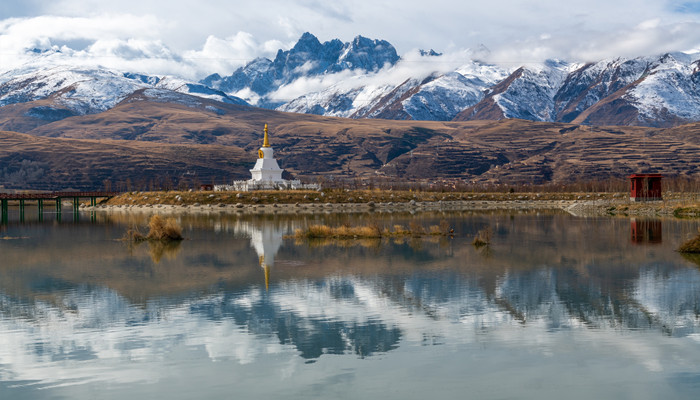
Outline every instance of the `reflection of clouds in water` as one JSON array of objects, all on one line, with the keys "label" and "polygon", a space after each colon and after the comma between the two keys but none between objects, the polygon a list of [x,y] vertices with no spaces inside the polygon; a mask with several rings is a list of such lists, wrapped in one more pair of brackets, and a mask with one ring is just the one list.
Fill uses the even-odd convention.
[{"label": "reflection of clouds in water", "polygon": [[[662,273],[651,268],[643,270],[628,294],[633,300],[627,303],[596,308],[591,306],[605,293],[591,285],[590,292],[572,295],[573,288],[558,270],[542,268],[519,273],[509,272],[498,281],[492,294],[486,293],[477,282],[448,272],[441,276],[416,274],[402,280],[403,285],[393,285],[379,278],[331,277],[317,281],[293,280],[277,283],[268,293],[258,287],[172,303],[165,300],[151,302],[142,307],[133,305],[111,290],[82,288],[65,294],[57,306],[37,299],[34,303],[24,303],[7,296],[0,298],[0,360],[2,380],[39,380],[45,385],[87,382],[101,380],[119,383],[157,381],[167,371],[151,364],[167,364],[173,350],[184,347],[192,351],[201,351],[212,361],[233,360],[240,364],[252,364],[265,355],[276,354],[293,369],[295,358],[316,359],[325,353],[354,355],[362,357],[404,346],[438,343],[453,346],[476,343],[486,347],[527,348],[545,355],[565,351],[574,342],[604,353],[614,353],[645,366],[649,371],[660,371],[674,357],[683,357],[682,353],[667,354],[659,344],[659,331],[698,339],[700,324],[693,313],[700,303],[700,275],[697,270],[685,269]],[[656,333],[629,335],[629,328],[638,329],[640,315],[651,315],[651,322],[645,325]],[[608,298],[604,302],[613,303],[618,300]]]},{"label": "reflection of clouds in water", "polygon": [[649,267],[641,270],[640,277],[635,282],[633,297],[648,317],[652,324],[661,326],[664,332],[675,337],[680,337],[698,333],[700,305],[700,283],[698,270],[692,269],[685,269],[673,271],[669,273]]}]

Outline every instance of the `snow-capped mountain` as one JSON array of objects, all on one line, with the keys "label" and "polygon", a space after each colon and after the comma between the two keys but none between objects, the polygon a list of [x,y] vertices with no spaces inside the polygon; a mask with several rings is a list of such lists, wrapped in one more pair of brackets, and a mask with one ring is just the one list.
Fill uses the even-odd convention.
[{"label": "snow-capped mountain", "polygon": [[164,95],[169,91],[235,104],[250,104],[282,111],[342,117],[449,121],[516,118],[537,121],[603,125],[633,125],[667,127],[700,120],[700,54],[671,53],[656,57],[618,58],[583,64],[552,60],[537,64],[502,66],[478,60],[488,58],[488,50],[482,47],[461,55],[444,55],[434,51],[416,51],[399,57],[391,43],[359,36],[346,44],[337,39],[322,43],[312,34],[306,32],[290,50],[278,50],[275,59],[257,58],[227,76],[213,74],[197,83],[170,76],[155,76],[97,68],[43,65],[40,57],[28,67],[5,72],[0,75],[0,106],[48,99],[52,104],[34,107],[32,112],[44,112],[39,118],[55,120],[70,116],[96,113],[110,109],[137,90],[159,89],[150,93]]},{"label": "snow-capped mountain", "polygon": [[[33,66],[28,68],[9,71],[0,76],[0,107],[12,104],[29,102],[37,100],[48,99],[63,109],[62,115],[46,116],[56,119],[62,116],[93,114],[109,110],[131,94],[142,89],[155,89],[193,95],[231,104],[247,104],[242,100],[197,83],[188,82],[175,77],[158,77],[121,72],[97,68],[92,69],[69,66],[56,66],[48,68]],[[46,112],[56,114],[55,109],[46,108]]]},{"label": "snow-capped mountain", "polygon": [[488,89],[483,99],[456,115],[455,119],[460,120],[493,119],[516,118],[538,121],[553,121],[556,117],[556,106],[554,98],[568,75],[577,66],[563,62],[550,60],[541,65],[530,65],[518,68],[507,77]]},{"label": "snow-capped mountain", "polygon": [[287,51],[279,50],[274,60],[259,57],[237,70],[230,76],[222,77],[218,74],[213,74],[203,79],[201,83],[228,93],[240,95],[258,105],[269,106],[275,102],[264,96],[300,78],[358,70],[368,72],[374,72],[388,65],[394,65],[399,59],[395,49],[391,44],[383,40],[373,40],[358,35],[352,42],[344,43],[337,39],[322,43],[313,35],[307,32],[303,34],[293,48]]},{"label": "snow-capped mountain", "polygon": [[[506,71],[499,67],[482,63],[477,61],[473,61],[452,72],[408,79],[397,85],[384,84],[367,85],[365,76],[357,76],[337,84],[321,92],[309,94],[298,98],[278,108],[283,111],[297,112],[357,118],[407,119],[420,120],[450,120],[462,110],[479,102],[484,96],[484,92],[508,75]],[[424,52],[423,57],[428,57],[431,53]]]},{"label": "snow-capped mountain", "polygon": [[643,57],[628,59],[605,60],[580,66],[550,66],[533,75],[531,66],[520,68],[499,84],[480,102],[458,114],[455,120],[518,118],[531,120],[565,122],[601,125],[617,125],[670,126],[700,120],[700,92],[697,53],[693,56],[681,53],[674,53],[656,57]]}]

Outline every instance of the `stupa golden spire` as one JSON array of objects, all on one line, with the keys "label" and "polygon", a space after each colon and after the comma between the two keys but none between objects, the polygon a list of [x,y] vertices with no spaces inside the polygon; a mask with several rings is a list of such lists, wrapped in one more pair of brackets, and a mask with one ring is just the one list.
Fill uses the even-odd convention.
[{"label": "stupa golden spire", "polygon": [[262,147],[267,148],[271,147],[270,146],[269,144],[268,133],[268,126],[269,125],[265,124],[264,129],[264,142]]}]

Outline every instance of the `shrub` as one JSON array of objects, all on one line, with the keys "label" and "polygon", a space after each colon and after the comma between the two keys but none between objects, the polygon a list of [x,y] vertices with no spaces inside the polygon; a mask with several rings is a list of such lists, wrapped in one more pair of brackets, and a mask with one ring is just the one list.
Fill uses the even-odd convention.
[{"label": "shrub", "polygon": [[421,236],[425,234],[425,229],[421,225],[414,221],[410,221],[409,224],[409,230],[412,236]]},{"label": "shrub", "polygon": [[429,228],[429,234],[432,235],[441,235],[443,234],[441,229],[440,226],[436,225],[431,225]]},{"label": "shrub", "polygon": [[157,214],[152,216],[149,222],[149,232],[146,238],[150,240],[159,240],[163,241],[178,240],[183,240],[181,228],[175,219],[172,217],[166,219]]},{"label": "shrub", "polygon": [[485,246],[490,244],[491,238],[491,233],[490,228],[487,227],[487,228],[479,230],[473,241],[473,245],[477,247]]},{"label": "shrub", "polygon": [[402,225],[396,224],[393,228],[393,234],[396,235],[405,235],[409,233],[409,231],[405,229]]}]

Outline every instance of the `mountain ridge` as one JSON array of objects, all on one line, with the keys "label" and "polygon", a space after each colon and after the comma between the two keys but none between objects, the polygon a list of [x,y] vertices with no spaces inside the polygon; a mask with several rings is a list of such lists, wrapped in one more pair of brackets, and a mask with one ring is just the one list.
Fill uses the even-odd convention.
[{"label": "mountain ridge", "polygon": [[212,74],[196,83],[171,76],[152,76],[135,72],[65,66],[43,66],[40,62],[0,74],[0,107],[42,99],[56,99],[54,106],[31,111],[40,120],[103,112],[135,91],[143,88],[162,89],[237,104],[247,104],[283,111],[342,117],[450,121],[512,118],[556,122],[573,122],[583,124],[670,127],[700,120],[700,54],[668,53],[657,56],[607,59],[581,64],[557,60],[505,67],[478,60],[482,57],[488,58],[488,50],[483,48],[461,54],[467,59],[455,64],[454,57],[432,51],[420,51],[399,56],[393,46],[386,41],[358,36],[348,43],[335,39],[322,43],[311,33],[305,32],[290,50],[279,49],[274,59],[256,58],[227,76]]}]

